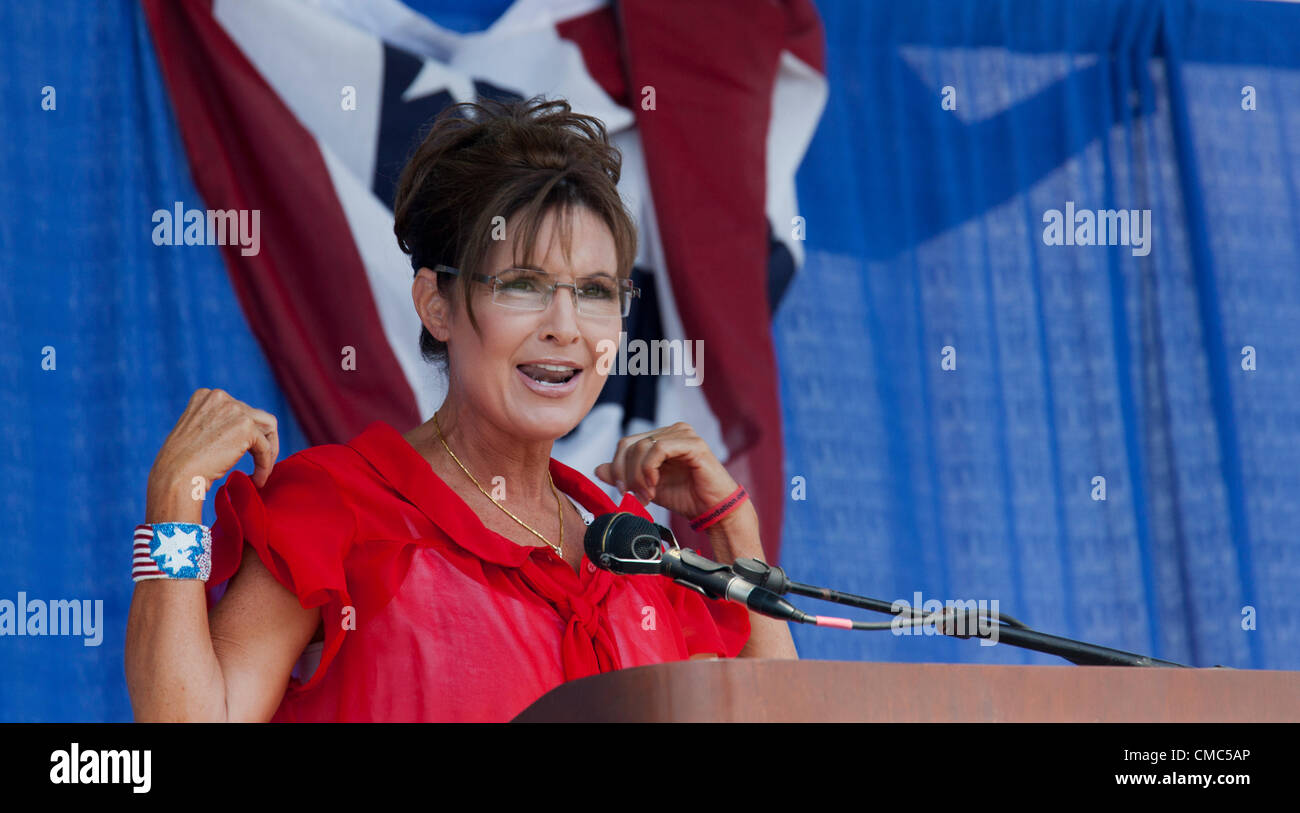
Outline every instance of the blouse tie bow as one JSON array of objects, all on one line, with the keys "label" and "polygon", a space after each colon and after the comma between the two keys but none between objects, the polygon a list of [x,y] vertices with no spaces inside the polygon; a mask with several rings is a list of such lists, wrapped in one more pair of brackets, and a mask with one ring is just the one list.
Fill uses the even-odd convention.
[{"label": "blouse tie bow", "polygon": [[551,603],[566,624],[562,640],[562,659],[566,681],[619,669],[621,662],[604,607],[599,606],[612,584],[614,574],[600,569],[595,573],[582,594],[574,595],[566,591],[529,556],[520,571],[523,578],[535,592]]}]

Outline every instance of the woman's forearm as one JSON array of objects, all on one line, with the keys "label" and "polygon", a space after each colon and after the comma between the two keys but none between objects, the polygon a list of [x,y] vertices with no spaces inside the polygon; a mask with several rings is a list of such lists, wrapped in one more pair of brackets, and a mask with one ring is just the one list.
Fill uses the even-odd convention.
[{"label": "woman's forearm", "polygon": [[225,721],[227,717],[224,681],[211,639],[208,625],[203,581],[156,579],[137,583],[129,612],[125,648],[126,681],[135,718],[137,722],[190,721]]},{"label": "woman's forearm", "polygon": [[[707,530],[716,561],[729,565],[739,558],[749,557],[765,560],[760,538],[758,517],[751,501],[745,501],[739,508]],[[798,659],[788,623],[749,611],[751,636],[737,657]]]},{"label": "woman's forearm", "polygon": [[[124,654],[127,686],[136,721],[223,721],[228,719],[224,679],[212,642],[207,613],[204,582],[195,580],[152,579],[136,582],[128,617]],[[146,522],[201,522],[202,503],[185,496],[151,499],[146,514]]]}]

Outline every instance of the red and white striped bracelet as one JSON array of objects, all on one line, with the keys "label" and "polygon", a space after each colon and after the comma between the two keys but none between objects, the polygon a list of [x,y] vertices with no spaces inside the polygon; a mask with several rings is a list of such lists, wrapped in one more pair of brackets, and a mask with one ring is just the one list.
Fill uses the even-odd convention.
[{"label": "red and white striped bracelet", "polygon": [[208,580],[211,569],[211,534],[208,526],[192,523],[157,523],[153,524],[140,524],[135,527],[132,567],[133,581],[164,578]]}]

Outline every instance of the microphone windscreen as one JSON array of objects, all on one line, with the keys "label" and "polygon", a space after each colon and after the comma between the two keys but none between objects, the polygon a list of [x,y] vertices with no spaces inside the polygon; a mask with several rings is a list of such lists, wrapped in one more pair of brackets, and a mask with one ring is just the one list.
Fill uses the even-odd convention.
[{"label": "microphone windscreen", "polygon": [[603,554],[626,560],[657,561],[662,555],[661,539],[654,523],[627,511],[597,516],[588,527],[584,537],[584,547],[588,559],[599,565]]}]

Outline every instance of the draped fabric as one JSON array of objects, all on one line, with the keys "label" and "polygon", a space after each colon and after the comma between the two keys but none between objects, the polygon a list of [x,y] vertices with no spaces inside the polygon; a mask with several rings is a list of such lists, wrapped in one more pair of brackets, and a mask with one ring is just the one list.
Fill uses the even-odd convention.
[{"label": "draped fabric", "polygon": [[[618,190],[639,231],[631,278],[642,294],[633,300],[620,340],[635,361],[612,371],[589,416],[556,443],[556,457],[589,473],[624,435],[688,419],[755,499],[765,551],[774,560],[780,551],[782,439],[770,316],[797,263],[798,241],[771,227],[795,215],[794,175],[825,101],[820,22],[810,0],[783,0],[761,6],[759,15],[729,0],[698,0],[667,14],[654,0],[518,0],[486,32],[461,37],[394,0],[361,5],[343,0],[165,2],[142,0],[195,181],[208,209],[259,211],[263,236],[255,253],[231,243],[224,253],[234,290],[281,387],[312,443],[341,442],[377,418],[405,427],[428,419],[446,392],[446,377],[432,374],[410,339],[422,329],[409,297],[412,267],[455,258],[401,255],[392,233],[397,178],[433,118],[455,102],[563,97],[580,113],[599,117],[622,156]],[[651,511],[683,541],[708,550],[709,539],[657,506]],[[708,375],[679,353],[684,347],[709,348]],[[340,347],[365,364],[339,364]],[[644,347],[658,357],[643,371]],[[659,108],[655,92],[672,101]]]},{"label": "draped fabric", "polygon": [[[788,500],[782,563],[796,578],[889,600],[998,601],[1001,610],[1039,629],[1198,666],[1300,668],[1300,629],[1286,620],[1300,581],[1300,494],[1297,354],[1300,334],[1300,5],[1202,0],[1172,2],[917,1],[905,3],[822,3],[832,98],[798,177],[809,254],[775,321],[788,443],[787,479],[802,477],[804,499]],[[1050,656],[944,638],[799,630],[794,634],[803,657],[1062,664]],[[1146,245],[1048,245],[1051,211],[1149,211]]]},{"label": "draped fabric", "polygon": [[[216,246],[158,247],[150,241],[152,211],[199,200],[189,174],[142,14],[135,3],[0,3],[0,29],[7,43],[0,51],[0,408],[0,482],[5,518],[0,549],[0,594],[15,602],[19,590],[32,599],[102,601],[99,644],[86,646],[81,636],[0,637],[0,719],[11,721],[130,721],[131,713],[123,671],[123,644],[132,588],[121,541],[131,525],[144,520],[146,485],[154,458],[195,388],[219,386],[278,416],[283,454],[302,449],[306,442],[239,308]],[[44,87],[54,89],[54,109],[41,109]],[[209,498],[203,516],[210,525],[215,515]]]},{"label": "draped fabric", "polygon": [[[774,317],[786,460],[782,563],[793,578],[888,599],[999,599],[1001,610],[1044,630],[1193,664],[1300,669],[1300,634],[1287,614],[1300,577],[1300,415],[1300,245],[1300,5],[1242,0],[911,0],[901,3],[819,0],[831,96],[796,183],[806,257]],[[195,388],[217,385],[279,417],[282,458],[308,445],[241,310],[216,246],[156,247],[149,239],[154,209],[200,204],[142,10],[135,2],[0,4],[0,387],[0,486],[6,523],[0,562],[0,598],[103,600],[102,641],[89,647],[78,637],[0,637],[0,720],[130,720],[121,656],[132,587],[128,574],[131,529],[142,520],[152,459]],[[1060,660],[969,640],[795,628],[803,658],[1056,663]],[[1135,256],[1132,246],[1045,245],[1043,214],[1073,202],[1078,210],[1151,210],[1150,253]],[[411,0],[416,11],[463,32],[486,28],[503,8],[443,0]],[[57,108],[42,110],[44,87],[57,91]]]}]

